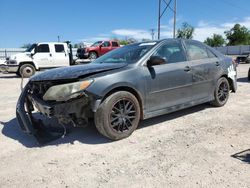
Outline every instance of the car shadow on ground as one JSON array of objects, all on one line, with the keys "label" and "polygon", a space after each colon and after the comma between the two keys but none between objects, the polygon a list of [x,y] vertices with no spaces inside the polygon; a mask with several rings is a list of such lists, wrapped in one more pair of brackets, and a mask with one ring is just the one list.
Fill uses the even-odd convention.
[{"label": "car shadow on ground", "polygon": [[248,149],[243,151],[242,151],[235,154],[230,157],[232,157],[242,161],[243,162],[250,164],[250,149]]},{"label": "car shadow on ground", "polygon": [[[22,132],[19,126],[16,118],[13,119],[7,122],[0,122],[3,126],[2,130],[2,134],[12,139],[16,140],[24,146],[29,148],[47,146],[51,145],[70,144],[74,144],[75,140],[81,143],[90,144],[104,144],[112,142],[113,141],[111,141],[105,137],[99,134],[94,125],[90,125],[84,128],[79,127],[79,128],[72,127],[64,138],[60,138],[56,140],[50,142],[43,145],[39,144],[35,138],[35,137],[26,134]],[[212,107],[208,104],[203,104],[197,106],[168,114],[160,116],[145,120],[140,122],[138,129],[145,128],[153,125],[171,120],[177,118],[206,109],[206,108],[210,108]]]},{"label": "car shadow on ground", "polygon": [[239,78],[238,77],[237,82],[245,82],[243,83],[247,82],[250,82],[248,79],[248,77],[242,77],[244,78]]}]

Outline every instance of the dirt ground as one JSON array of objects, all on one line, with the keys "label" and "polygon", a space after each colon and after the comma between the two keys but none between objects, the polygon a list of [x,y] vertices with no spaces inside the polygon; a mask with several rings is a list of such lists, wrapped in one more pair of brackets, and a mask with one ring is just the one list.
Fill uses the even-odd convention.
[{"label": "dirt ground", "polygon": [[21,132],[15,117],[15,107],[20,91],[20,79],[11,74],[0,74],[0,187],[130,187],[231,187],[250,187],[250,84],[247,80],[247,73],[249,64],[241,64],[238,68],[238,90],[236,94],[232,93],[226,106],[219,108],[214,108],[206,104],[141,122],[139,127],[129,138],[119,141],[111,142],[97,133],[95,127],[91,126],[84,128],[76,128],[64,138],[60,139],[41,147],[36,142],[34,138]]}]

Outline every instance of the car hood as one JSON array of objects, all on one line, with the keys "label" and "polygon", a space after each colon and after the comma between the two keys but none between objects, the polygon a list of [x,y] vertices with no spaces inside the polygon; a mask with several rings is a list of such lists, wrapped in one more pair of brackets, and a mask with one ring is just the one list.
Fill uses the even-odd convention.
[{"label": "car hood", "polygon": [[61,80],[74,79],[86,77],[88,76],[102,72],[108,71],[125,67],[128,64],[124,63],[119,63],[111,64],[112,63],[105,64],[99,64],[89,63],[91,64],[81,65],[77,65],[70,67],[58,68],[50,70],[45,71],[41,73],[39,73],[30,78],[30,81],[44,81],[49,80],[47,81],[57,80]]}]

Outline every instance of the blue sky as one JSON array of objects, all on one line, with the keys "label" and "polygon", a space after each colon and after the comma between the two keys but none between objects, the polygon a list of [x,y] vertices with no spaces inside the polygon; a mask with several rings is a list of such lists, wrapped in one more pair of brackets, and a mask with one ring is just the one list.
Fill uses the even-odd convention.
[{"label": "blue sky", "polygon": [[[43,41],[56,41],[58,34],[62,40],[70,40],[74,43],[78,43],[82,41],[93,42],[97,40],[114,37],[123,39],[126,37],[132,37],[139,40],[143,38],[151,38],[149,29],[157,29],[158,0],[69,0],[1,0],[0,5],[0,47],[20,47],[22,44]],[[207,37],[215,33],[223,34],[223,31],[229,29],[236,23],[241,23],[250,29],[250,0],[177,0],[177,28],[185,21],[194,26],[196,29],[194,38],[202,41]],[[168,13],[162,18],[162,38],[172,37],[172,26],[171,13],[168,9]]]}]

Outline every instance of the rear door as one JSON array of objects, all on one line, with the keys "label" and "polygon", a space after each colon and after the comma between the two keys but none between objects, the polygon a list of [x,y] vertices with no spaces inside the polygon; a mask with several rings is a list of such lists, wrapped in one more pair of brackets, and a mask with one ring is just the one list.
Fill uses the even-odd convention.
[{"label": "rear door", "polygon": [[53,47],[54,51],[53,58],[54,63],[56,67],[67,66],[69,66],[69,58],[66,46],[63,44],[54,44]]},{"label": "rear door", "polygon": [[192,86],[192,75],[189,70],[190,66],[188,60],[187,62],[186,56],[181,43],[178,41],[169,41],[160,46],[152,56],[159,56],[166,60],[166,64],[158,65],[150,67],[145,67],[146,71],[147,101],[146,100],[147,109],[150,111],[154,111],[163,109],[169,107],[173,107],[177,105],[184,105],[192,100],[191,90]]},{"label": "rear door", "polygon": [[112,50],[118,48],[119,46],[118,42],[114,41],[111,42],[112,46],[112,48],[111,46]]},{"label": "rear door", "polygon": [[217,73],[220,67],[219,59],[217,58],[215,54],[211,51],[204,45],[198,42],[190,40],[186,40],[185,43],[186,51],[187,49],[188,58],[190,61],[192,76],[192,83],[193,81],[192,92],[193,98],[194,100],[205,99],[212,95],[214,90],[214,86],[216,77],[216,73]]},{"label": "rear door", "polygon": [[50,47],[49,44],[38,44],[37,48],[36,46],[35,54],[33,56],[33,60],[38,66],[40,68],[53,67],[53,60]]}]

